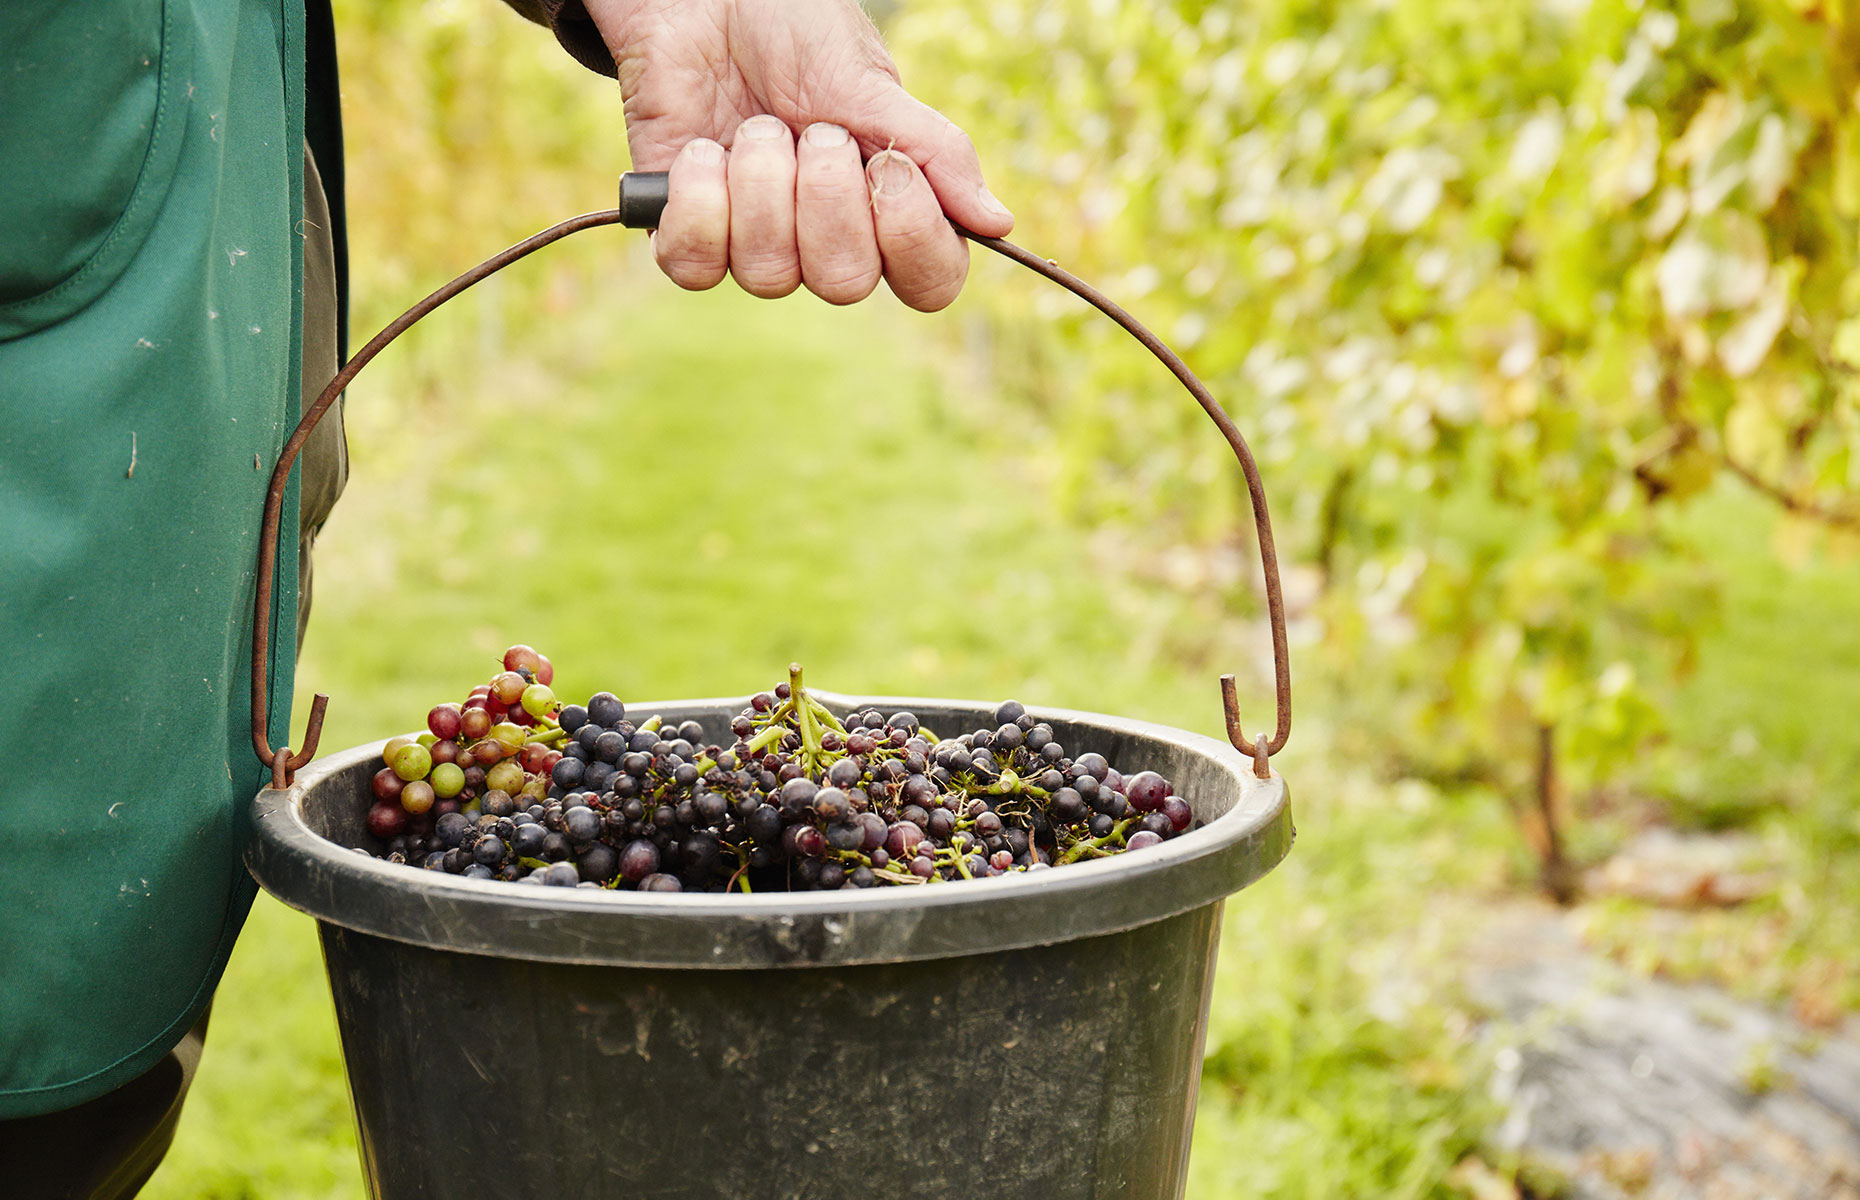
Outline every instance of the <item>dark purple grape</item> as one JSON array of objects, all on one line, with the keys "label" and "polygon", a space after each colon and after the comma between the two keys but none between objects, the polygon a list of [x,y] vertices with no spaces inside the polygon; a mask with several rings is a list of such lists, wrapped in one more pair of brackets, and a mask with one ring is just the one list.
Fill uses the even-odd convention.
[{"label": "dark purple grape", "polygon": [[602,823],[600,815],[587,806],[576,806],[565,811],[564,816],[565,831],[574,842],[590,842],[599,837],[602,829]]},{"label": "dark purple grape", "polygon": [[503,861],[506,853],[506,844],[497,836],[485,836],[480,839],[473,850],[473,857],[477,863],[488,867],[495,866]]},{"label": "dark purple grape", "polygon": [[923,843],[925,836],[923,829],[913,821],[905,820],[892,825],[887,831],[884,847],[894,859],[905,860],[911,858],[919,845]]},{"label": "dark purple grape", "polygon": [[1188,803],[1179,797],[1171,796],[1165,800],[1160,811],[1169,821],[1174,831],[1179,833],[1187,830],[1193,823],[1193,812]]},{"label": "dark purple grape", "polygon": [[1090,810],[1077,790],[1067,787],[1062,787],[1055,791],[1050,798],[1050,807],[1053,818],[1064,824],[1074,824],[1086,818]]},{"label": "dark purple grape", "polygon": [[1001,703],[996,709],[993,715],[996,726],[1010,724],[1018,720],[1026,711],[1023,705],[1017,701],[1010,699]]},{"label": "dark purple grape", "polygon": [[1142,771],[1128,778],[1123,792],[1133,808],[1140,812],[1148,813],[1158,811],[1167,797],[1168,786],[1161,775],[1151,771]]},{"label": "dark purple grape", "polygon": [[589,712],[583,705],[565,705],[558,716],[558,723],[565,733],[572,735],[589,722]]},{"label": "dark purple grape", "polygon": [[[597,842],[584,851],[575,862],[580,880],[604,883],[614,878],[619,868],[619,854],[610,846],[601,842]],[[565,865],[558,862],[557,867]]]},{"label": "dark purple grape", "polygon": [[773,806],[762,805],[748,815],[744,825],[752,837],[761,842],[771,842],[781,835],[782,826],[779,813]]},{"label": "dark purple grape", "polygon": [[[551,779],[556,785],[565,789],[574,789],[582,783],[586,764],[580,759],[566,755],[557,762],[551,772]],[[571,749],[579,748],[571,745]]]},{"label": "dark purple grape", "polygon": [[[844,822],[852,816],[852,806],[846,793],[835,786],[818,790],[813,801],[814,811],[820,818],[829,822]],[[784,802],[786,798],[786,789],[784,789]]]},{"label": "dark purple grape", "polygon": [[678,878],[672,875],[655,873],[647,876],[638,882],[638,890],[650,892],[680,892],[684,890],[682,884]]},{"label": "dark purple grape", "polygon": [[548,836],[548,831],[538,823],[532,822],[521,826],[515,831],[511,843],[511,850],[520,858],[541,858],[543,844]]},{"label": "dark purple grape", "polygon": [[721,842],[714,835],[696,831],[683,842],[683,859],[687,871],[701,876],[714,870],[721,859]]},{"label": "dark purple grape", "polygon": [[552,831],[546,835],[541,848],[540,858],[551,862],[567,860],[573,850],[569,838],[562,832]]},{"label": "dark purple grape", "polygon": [[581,882],[581,876],[574,865],[564,862],[558,862],[545,869],[542,874],[542,882],[549,886],[572,887]]},{"label": "dark purple grape", "polygon": [[834,823],[829,826],[825,834],[827,843],[832,849],[840,851],[856,851],[862,847],[865,837],[865,831],[862,824],[844,823]]},{"label": "dark purple grape", "polygon": [[859,763],[850,758],[841,758],[832,764],[826,774],[826,781],[836,788],[845,789],[855,786],[860,780],[862,773]]},{"label": "dark purple grape", "polygon": [[611,692],[599,692],[590,698],[586,707],[590,722],[606,728],[610,728],[625,718],[624,704]]},{"label": "dark purple grape", "polygon": [[1164,839],[1158,834],[1146,828],[1130,835],[1126,843],[1126,849],[1133,851],[1160,844]]},{"label": "dark purple grape", "polygon": [[593,756],[600,761],[611,764],[617,763],[627,751],[628,739],[616,732],[609,730],[598,735],[592,750]]},{"label": "dark purple grape", "polygon": [[846,873],[843,867],[833,861],[821,865],[817,885],[822,890],[833,890],[843,886],[846,881]]},{"label": "dark purple grape", "polygon": [[470,821],[462,813],[454,812],[440,816],[435,822],[435,833],[442,845],[449,848],[458,846],[465,832],[470,827]]},{"label": "dark purple grape", "polygon": [[783,810],[791,815],[801,813],[814,802],[820,790],[816,784],[803,776],[789,779],[783,785],[780,792],[780,803]]},{"label": "dark purple grape", "polygon": [[639,839],[628,843],[619,855],[619,872],[628,881],[637,883],[660,870],[661,856],[658,847],[650,841]]},{"label": "dark purple grape", "polygon": [[582,782],[582,787],[597,794],[607,790],[616,776],[616,769],[605,761],[592,761],[584,767]]},{"label": "dark purple grape", "polygon": [[794,836],[794,848],[796,853],[808,858],[817,858],[825,852],[827,841],[825,835],[818,829],[810,825],[804,825],[796,828]]}]

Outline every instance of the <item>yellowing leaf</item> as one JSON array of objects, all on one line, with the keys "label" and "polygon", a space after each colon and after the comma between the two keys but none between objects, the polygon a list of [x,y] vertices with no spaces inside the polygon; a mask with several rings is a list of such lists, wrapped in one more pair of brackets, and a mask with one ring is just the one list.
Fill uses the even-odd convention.
[{"label": "yellowing leaf", "polygon": [[1839,362],[1851,367],[1860,367],[1860,317],[1850,317],[1843,320],[1836,326],[1831,348],[1832,356]]},{"label": "yellowing leaf", "polygon": [[1597,204],[1609,208],[1625,208],[1649,193],[1657,182],[1659,153],[1661,148],[1658,118],[1650,109],[1637,106],[1629,111],[1620,126],[1605,144],[1596,164],[1590,191]]},{"label": "yellowing leaf", "polygon": [[1741,464],[1759,472],[1771,470],[1786,455],[1786,431],[1775,413],[1757,395],[1742,395],[1726,416],[1723,434],[1726,448],[1730,455]]},{"label": "yellowing leaf", "polygon": [[1710,312],[1740,309],[1756,301],[1763,291],[1768,273],[1768,245],[1761,226],[1746,213],[1723,210],[1690,220],[1656,265],[1656,282],[1666,314],[1673,318],[1696,317]]}]

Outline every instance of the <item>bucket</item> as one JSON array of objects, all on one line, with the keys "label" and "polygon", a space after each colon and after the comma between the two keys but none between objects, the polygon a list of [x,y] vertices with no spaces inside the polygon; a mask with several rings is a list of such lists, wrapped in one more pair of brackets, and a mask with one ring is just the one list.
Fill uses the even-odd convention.
[{"label": "bucket", "polygon": [[[1196,827],[1157,846],[1053,869],[925,887],[763,894],[694,894],[527,887],[393,865],[357,851],[381,849],[364,827],[382,742],[313,760],[326,699],[317,695],[299,752],[265,739],[271,571],[286,480],[308,432],[363,365],[410,325],[468,286],[556,239],[595,225],[656,225],[664,177],[625,176],[620,209],[570,219],[486,261],[404,313],[355,356],[306,413],[275,467],[260,543],[253,658],[253,741],[273,783],[257,795],[246,864],[268,893],[318,920],[371,1194],[378,1197],[646,1197],[747,1200],[891,1196],[973,1198],[1179,1197],[1183,1191],[1223,900],[1274,868],[1294,838],[1287,788],[1268,761],[1290,734],[1289,671],[1276,561],[1259,473],[1237,429],[1178,357],[1119,307],[1058,267],[1002,240],[969,237],[1064,285],[1117,320],[1175,373],[1229,440],[1249,484],[1265,577],[1278,696],[1276,732],[1242,735],[1231,675],[1221,678],[1228,742],[1113,716],[1030,708],[1074,755],[1096,750],[1124,773],[1159,771],[1192,807]],[[994,703],[811,693],[839,716],[864,707],[912,711],[930,731],[954,733],[993,724]],[[720,736],[748,698],[633,705]]]},{"label": "bucket", "polygon": [[[1161,726],[1064,710],[1032,710],[1074,754],[1094,749],[1127,771],[1160,771],[1192,805],[1198,828],[1154,847],[1066,867],[939,886],[800,893],[680,894],[525,887],[391,865],[348,848],[381,849],[363,825],[381,745],[359,747],[312,763],[289,789],[260,792],[248,867],[270,894],[318,919],[371,1194],[382,1197],[575,1197],[780,1198],[877,1196],[1038,1198],[1173,1197],[1182,1195],[1223,899],[1267,873],[1288,852],[1294,834],[1284,780],[1256,778],[1249,760],[1216,740]],[[861,706],[911,710],[932,730],[964,730],[988,723],[993,704],[912,698],[859,701],[812,692],[839,716]],[[720,731],[748,698],[632,706]]]}]

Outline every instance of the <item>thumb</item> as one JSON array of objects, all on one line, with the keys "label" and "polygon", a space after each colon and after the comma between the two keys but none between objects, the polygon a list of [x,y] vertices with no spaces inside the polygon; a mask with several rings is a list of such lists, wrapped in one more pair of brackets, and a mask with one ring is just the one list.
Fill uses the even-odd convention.
[{"label": "thumb", "polygon": [[851,126],[869,156],[890,148],[907,156],[919,165],[948,218],[982,236],[1003,237],[1013,229],[1014,217],[986,187],[976,149],[966,133],[942,114],[912,97],[898,82],[883,78],[868,118]]}]

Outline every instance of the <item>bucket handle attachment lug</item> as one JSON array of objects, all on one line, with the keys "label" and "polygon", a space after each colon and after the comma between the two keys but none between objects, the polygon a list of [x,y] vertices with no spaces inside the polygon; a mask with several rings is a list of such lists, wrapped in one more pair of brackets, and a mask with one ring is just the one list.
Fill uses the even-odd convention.
[{"label": "bucket handle attachment lug", "polygon": [[[271,477],[260,533],[254,606],[252,673],[252,737],[258,760],[272,771],[272,786],[281,789],[315,756],[328,697],[315,695],[301,750],[273,749],[268,742],[268,687],[273,581],[284,494],[292,468],[312,430],[364,366],[399,335],[448,300],[497,271],[566,236],[593,227],[618,224],[628,228],[655,229],[668,197],[666,172],[624,173],[619,180],[619,208],[576,216],[540,232],[487,259],[419,301],[372,338],[341,369],[305,413],[281,451]],[[1250,500],[1265,586],[1274,666],[1276,726],[1270,738],[1262,732],[1250,744],[1241,727],[1233,675],[1220,676],[1226,733],[1234,749],[1252,756],[1256,777],[1270,779],[1269,757],[1282,749],[1290,736],[1291,704],[1287,627],[1275,543],[1263,485],[1255,459],[1233,420],[1178,355],[1128,311],[1054,262],[1000,238],[984,237],[955,224],[958,233],[1072,292],[1118,324],[1167,368],[1199,404],[1229,444],[1243,473]]]}]

